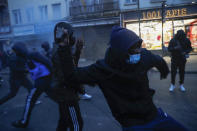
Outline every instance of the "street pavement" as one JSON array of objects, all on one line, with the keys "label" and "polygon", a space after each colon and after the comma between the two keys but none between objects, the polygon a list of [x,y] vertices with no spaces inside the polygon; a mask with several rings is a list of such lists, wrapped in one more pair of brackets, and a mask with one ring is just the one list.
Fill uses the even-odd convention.
[{"label": "street pavement", "polygon": [[[196,89],[197,81],[197,74],[186,74],[185,78],[185,82],[186,92],[181,92],[177,87],[173,93],[168,91],[170,84],[170,74],[167,79],[160,81],[160,74],[157,72],[149,72],[150,87],[156,90],[154,98],[154,102],[157,106],[162,108],[166,112],[189,129],[191,131],[197,131],[197,87]],[[58,117],[59,117],[57,104],[52,101],[44,94],[40,97],[41,103],[36,105],[32,113],[32,116],[29,125],[26,129],[18,129],[11,126],[12,121],[20,119],[22,115],[27,94],[27,90],[25,88],[21,88],[18,93],[17,96],[6,103],[0,106],[0,131],[54,131],[57,125]],[[91,100],[80,100],[80,106],[82,115],[84,122],[84,131],[121,131],[121,127],[117,121],[113,118],[104,97],[98,87],[90,87],[86,86],[87,93],[93,96]],[[8,73],[3,73],[4,82],[2,87],[0,87],[0,98],[8,92]],[[178,83],[176,86],[178,87]]]}]

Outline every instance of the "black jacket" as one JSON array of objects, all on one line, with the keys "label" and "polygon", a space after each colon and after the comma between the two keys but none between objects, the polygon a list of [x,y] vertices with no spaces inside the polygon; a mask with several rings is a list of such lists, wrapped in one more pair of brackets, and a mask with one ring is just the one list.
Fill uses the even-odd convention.
[{"label": "black jacket", "polygon": [[13,55],[12,53],[9,57],[8,65],[10,70],[10,76],[11,78],[15,78],[20,79],[22,77],[26,77],[26,75],[28,72],[27,68],[26,67],[26,59],[24,57],[18,56],[17,55],[13,53]]},{"label": "black jacket", "polygon": [[68,84],[66,79],[65,78],[63,72],[63,68],[65,67],[62,67],[60,58],[59,57],[57,50],[57,46],[56,45],[53,49],[52,62],[53,68],[53,72],[51,86],[50,91],[47,93],[51,99],[57,102],[65,102],[70,104],[74,104],[75,102],[79,100],[79,98],[77,92],[78,89],[76,88],[79,88],[79,84],[75,85],[76,84]]},{"label": "black jacket", "polygon": [[26,47],[24,43],[18,42],[17,43],[16,42],[12,48],[13,49],[15,53],[12,53],[9,57],[9,61],[8,63],[10,71],[10,77],[18,78],[25,77],[27,72],[28,72],[26,66],[27,58],[26,60],[27,52],[28,52]]},{"label": "black jacket", "polygon": [[[152,67],[156,67],[160,72],[162,78],[166,78],[169,72],[168,66],[164,60],[159,56],[153,54],[145,49],[141,50],[141,59],[139,63],[135,65],[128,64],[123,62],[122,66],[120,61],[117,62],[120,56],[121,58],[121,54],[119,54],[109,48],[106,54],[105,59],[97,61],[96,63],[86,67],[76,68],[74,67],[70,47],[66,46],[67,47],[60,47],[58,50],[59,58],[61,62],[61,66],[63,70],[63,74],[64,78],[70,84],[74,83],[87,84],[94,84],[94,83],[98,84],[104,95],[111,110],[114,117],[119,121],[121,125],[125,126],[125,127],[134,125],[143,124],[150,121],[155,117],[157,113],[157,109],[153,103],[152,98],[155,91],[149,88],[149,81],[147,75],[148,70],[152,68]],[[121,66],[117,66],[112,67],[114,64],[118,64],[118,62]],[[108,56],[109,57],[116,60],[109,60]],[[112,63],[116,61],[117,63]]]},{"label": "black jacket", "polygon": [[[192,50],[191,43],[189,39],[188,38],[180,39],[179,39],[175,37],[176,38],[171,39],[171,40],[168,47],[168,51],[171,52],[172,59],[181,60],[185,59],[185,54],[187,54],[191,52]],[[179,44],[180,44],[181,48],[179,49],[174,48]]]}]

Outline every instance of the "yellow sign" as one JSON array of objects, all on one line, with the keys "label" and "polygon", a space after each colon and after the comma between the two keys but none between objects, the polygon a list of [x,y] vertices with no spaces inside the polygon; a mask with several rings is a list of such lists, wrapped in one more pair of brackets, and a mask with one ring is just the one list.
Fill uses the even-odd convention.
[{"label": "yellow sign", "polygon": [[[181,8],[183,9],[176,9],[166,10],[165,13],[166,13],[165,16],[166,18],[179,17],[186,16],[187,14],[187,9],[185,8]],[[143,19],[156,19],[161,18],[161,11],[148,11],[146,12],[142,12],[143,15]]]}]

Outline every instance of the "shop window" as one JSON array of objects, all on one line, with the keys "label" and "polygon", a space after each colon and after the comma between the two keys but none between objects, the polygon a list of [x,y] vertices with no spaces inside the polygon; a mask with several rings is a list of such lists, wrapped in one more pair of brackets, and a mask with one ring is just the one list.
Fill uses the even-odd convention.
[{"label": "shop window", "polygon": [[14,23],[17,24],[21,24],[22,22],[21,14],[20,9],[17,9],[12,11]]}]

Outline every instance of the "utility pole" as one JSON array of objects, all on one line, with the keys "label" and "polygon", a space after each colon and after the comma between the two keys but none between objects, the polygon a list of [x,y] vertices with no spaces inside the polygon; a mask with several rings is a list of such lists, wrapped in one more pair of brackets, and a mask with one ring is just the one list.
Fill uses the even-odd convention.
[{"label": "utility pole", "polygon": [[163,32],[163,28],[165,17],[165,2],[167,1],[162,1],[162,51],[163,53],[161,54],[165,55],[165,50],[166,50],[164,42],[164,37],[163,39],[164,33]]},{"label": "utility pole", "polygon": [[141,35],[140,22],[140,15],[141,17],[140,12],[140,0],[138,0],[137,4],[138,10],[138,16],[139,28],[139,36],[141,39]]}]

